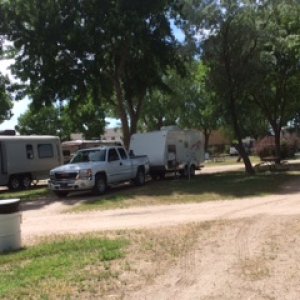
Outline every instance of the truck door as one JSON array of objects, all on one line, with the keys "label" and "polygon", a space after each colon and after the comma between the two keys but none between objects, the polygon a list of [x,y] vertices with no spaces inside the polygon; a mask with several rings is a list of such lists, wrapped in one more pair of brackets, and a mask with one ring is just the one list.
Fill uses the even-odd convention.
[{"label": "truck door", "polygon": [[107,162],[108,160],[107,166],[107,170],[108,182],[113,183],[114,183],[118,182],[122,180],[122,176],[121,169],[122,163],[120,159],[119,155],[116,149],[112,148],[113,149],[110,149],[109,148]]},{"label": "truck door", "polygon": [[168,148],[167,157],[167,166],[169,170],[174,170],[176,167],[176,145],[173,145],[169,144],[167,150]]},{"label": "truck door", "polygon": [[135,174],[133,174],[133,172],[132,161],[129,159],[127,154],[124,148],[119,147],[118,150],[121,160],[120,170],[122,175],[123,180],[127,180],[133,178]]}]

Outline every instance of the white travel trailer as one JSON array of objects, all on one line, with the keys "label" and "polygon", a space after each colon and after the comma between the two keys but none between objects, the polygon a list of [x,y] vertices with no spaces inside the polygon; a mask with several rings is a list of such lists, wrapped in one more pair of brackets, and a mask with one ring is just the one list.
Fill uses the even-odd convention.
[{"label": "white travel trailer", "polygon": [[49,178],[49,171],[53,168],[62,164],[63,162],[63,158],[59,138],[54,136],[0,136],[0,186],[7,186],[12,190],[24,189],[29,188],[33,180],[40,180]]},{"label": "white travel trailer", "polygon": [[166,127],[162,127],[161,131],[156,131],[145,133],[132,134],[129,150],[135,155],[147,155],[150,163],[150,174],[152,178],[163,178],[167,172],[174,172],[178,171],[181,174],[187,176],[195,174],[195,170],[200,169],[205,159],[204,148],[204,137],[202,133],[196,130],[183,130],[175,126],[170,126]]}]

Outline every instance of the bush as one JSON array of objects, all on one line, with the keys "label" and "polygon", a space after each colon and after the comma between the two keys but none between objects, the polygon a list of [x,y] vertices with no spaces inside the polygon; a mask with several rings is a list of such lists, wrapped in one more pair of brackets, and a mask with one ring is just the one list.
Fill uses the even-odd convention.
[{"label": "bush", "polygon": [[[267,136],[259,141],[256,145],[255,150],[256,154],[262,159],[268,157],[276,157],[275,140],[274,136]],[[289,158],[294,156],[296,151],[297,151],[298,143],[297,139],[293,137],[288,137],[290,138],[281,138],[281,147],[280,158],[283,159]]]}]

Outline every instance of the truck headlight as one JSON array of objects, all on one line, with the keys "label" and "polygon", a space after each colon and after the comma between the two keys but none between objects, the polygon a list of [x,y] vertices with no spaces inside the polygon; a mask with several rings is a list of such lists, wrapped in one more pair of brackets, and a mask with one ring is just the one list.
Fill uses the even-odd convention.
[{"label": "truck headlight", "polygon": [[77,179],[90,179],[88,180],[92,179],[93,173],[92,175],[92,170],[90,169],[83,169],[85,170],[80,170],[76,178]]}]

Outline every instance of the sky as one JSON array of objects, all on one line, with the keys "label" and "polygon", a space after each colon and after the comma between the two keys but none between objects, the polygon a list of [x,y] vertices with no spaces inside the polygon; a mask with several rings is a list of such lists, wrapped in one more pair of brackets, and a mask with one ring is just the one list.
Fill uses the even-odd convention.
[{"label": "sky", "polygon": [[[26,112],[31,101],[28,97],[27,97],[22,100],[16,101],[14,101],[14,105],[12,110],[13,116],[10,120],[7,120],[0,124],[0,130],[13,129],[14,129],[18,122],[18,119],[20,115]],[[7,75],[12,79],[13,79],[8,69],[13,60],[0,60],[0,71],[2,74]],[[184,33],[171,22],[172,29],[177,40],[181,42],[184,40]],[[119,121],[114,119],[108,118],[105,119],[109,123],[108,127],[115,127],[118,125]]]}]

